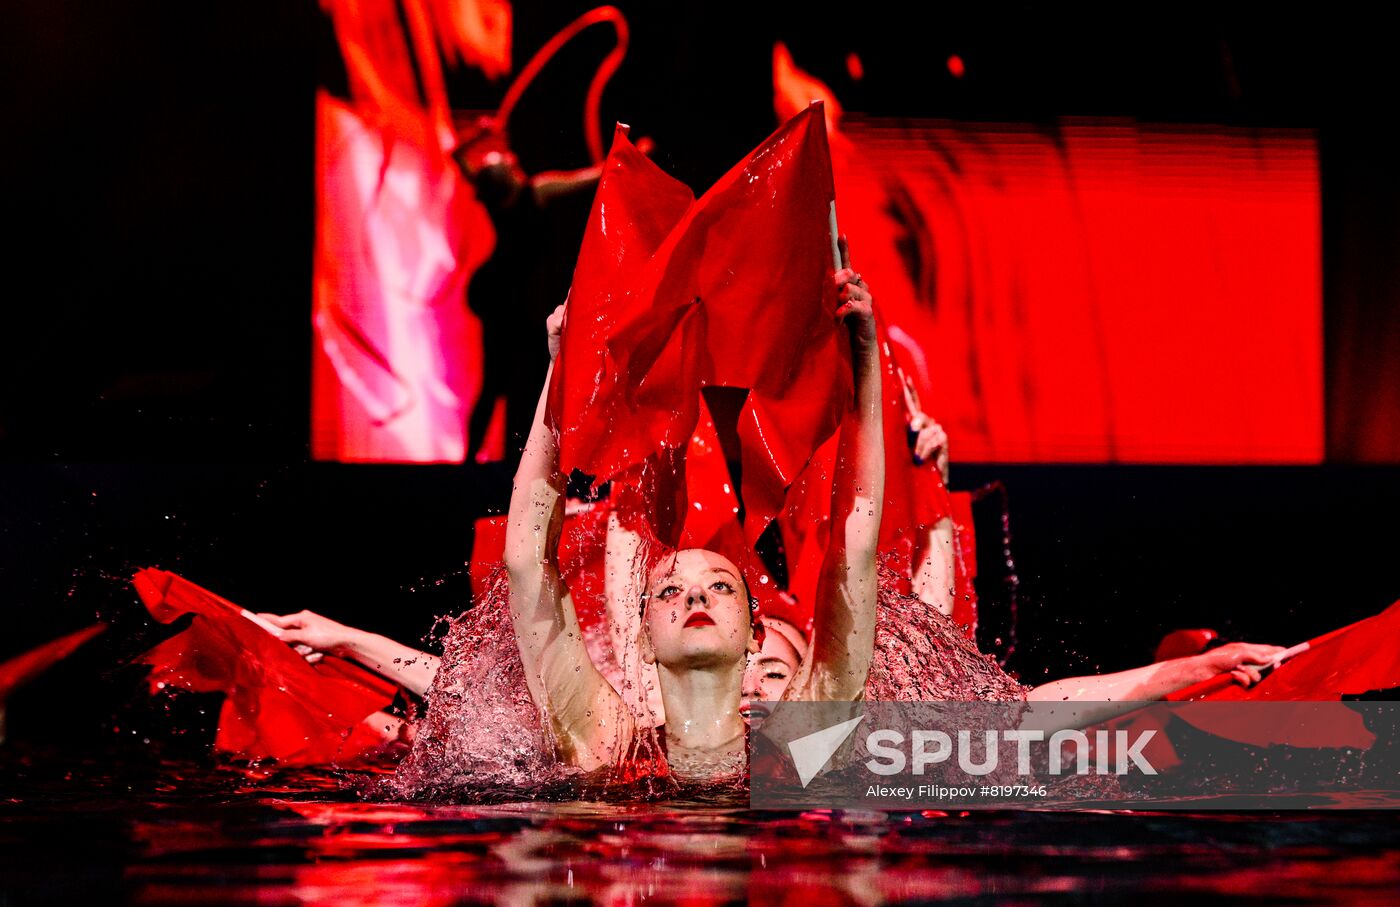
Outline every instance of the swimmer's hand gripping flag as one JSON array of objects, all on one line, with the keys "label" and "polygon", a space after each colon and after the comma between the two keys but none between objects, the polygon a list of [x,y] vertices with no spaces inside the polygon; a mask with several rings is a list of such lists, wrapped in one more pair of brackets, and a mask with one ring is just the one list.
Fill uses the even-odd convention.
[{"label": "swimmer's hand gripping flag", "polygon": [[132,581],[144,605],[155,619],[166,624],[185,614],[194,615],[190,627],[148,651],[139,659],[153,668],[148,680],[153,690],[170,686],[198,692],[225,693],[215,744],[216,751],[244,760],[275,759],[285,765],[345,763],[362,754],[369,740],[358,730],[364,719],[391,703],[397,687],[349,662],[328,656],[314,666],[244,615],[240,607],[170,572],[148,568],[138,572]]},{"label": "swimmer's hand gripping flag", "polygon": [[1400,601],[1378,614],[1311,640],[1306,650],[1282,663],[1260,682],[1247,689],[1229,681],[1228,674],[1179,691],[1168,698],[1175,700],[1260,700],[1269,701],[1339,700],[1345,695],[1354,695],[1400,687]]},{"label": "swimmer's hand gripping flag", "polygon": [[[1366,750],[1375,739],[1359,714],[1342,701],[1343,697],[1400,688],[1400,601],[1377,615],[1309,640],[1305,650],[1278,665],[1258,683],[1245,689],[1226,673],[1171,693],[1166,700],[1182,703],[1201,701],[1201,709],[1176,708],[1171,716],[1217,736],[1256,746],[1285,745],[1300,747],[1350,747]],[[1296,720],[1282,720],[1278,710],[1260,712],[1252,721],[1248,712],[1211,710],[1209,703],[1234,701],[1299,702]],[[1137,727],[1166,726],[1162,716],[1149,707],[1135,719]],[[1164,735],[1153,758],[1155,764],[1166,764],[1173,756],[1162,748],[1168,738]]]},{"label": "swimmer's hand gripping flag", "polygon": [[739,418],[746,535],[751,543],[782,507],[784,492],[820,444],[834,432],[852,393],[848,339],[834,318],[837,302],[832,276],[830,217],[834,194],[822,107],[816,104],[791,119],[697,200],[632,146],[620,126],[606,164],[574,275],[560,355],[549,392],[549,418],[561,437],[560,465],[566,473],[575,468],[604,481],[649,458],[679,449],[690,441],[698,420],[701,388],[716,385],[750,390]]}]

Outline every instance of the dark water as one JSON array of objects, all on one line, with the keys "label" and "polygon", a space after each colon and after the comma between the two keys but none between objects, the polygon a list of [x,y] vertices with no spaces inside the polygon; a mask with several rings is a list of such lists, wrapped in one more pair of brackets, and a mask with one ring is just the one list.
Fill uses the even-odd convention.
[{"label": "dark water", "polygon": [[346,787],[347,776],[314,771],[258,777],[205,763],[165,761],[136,766],[73,761],[41,750],[8,750],[0,757],[0,905],[125,900],[141,903],[399,904],[604,902],[706,904],[744,902],[802,905],[932,902],[1180,903],[1188,898],[1264,903],[1394,903],[1400,896],[1400,824],[1392,812],[1205,814],[975,812],[962,814],[906,812],[756,813],[734,795],[643,804],[525,803],[484,806],[432,806],[362,800]]}]

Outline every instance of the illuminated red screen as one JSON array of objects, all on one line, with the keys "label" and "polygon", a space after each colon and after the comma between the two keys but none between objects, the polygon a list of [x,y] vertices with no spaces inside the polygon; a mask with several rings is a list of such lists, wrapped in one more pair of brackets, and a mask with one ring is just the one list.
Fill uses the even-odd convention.
[{"label": "illuminated red screen", "polygon": [[[1305,132],[1155,126],[1102,120],[1035,126],[876,121],[846,114],[832,136],[841,228],[851,236],[854,265],[869,279],[930,413],[948,428],[956,460],[989,462],[1320,463],[1324,451],[1319,190],[1315,140]],[[492,247],[489,223],[467,187],[434,157],[400,141],[385,171],[382,148],[349,111],[323,99],[321,118],[312,453],[323,460],[454,461],[463,457],[463,425],[481,381],[480,331],[461,297],[467,280]]]},{"label": "illuminated red screen", "polygon": [[840,215],[888,317],[912,340],[927,409],[948,427],[957,460],[1004,462],[1313,463],[1324,452],[1319,188],[1315,142],[1308,133],[1200,127],[1157,127],[1125,122],[1061,122],[1056,128],[864,121],[847,116],[841,123],[843,161],[837,164]]}]

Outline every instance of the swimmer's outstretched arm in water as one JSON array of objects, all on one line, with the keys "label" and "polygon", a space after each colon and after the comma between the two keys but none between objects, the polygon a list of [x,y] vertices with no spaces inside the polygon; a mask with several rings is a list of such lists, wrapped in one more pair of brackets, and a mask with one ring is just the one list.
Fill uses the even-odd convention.
[{"label": "swimmer's outstretched arm in water", "polygon": [[[921,600],[946,616],[952,616],[954,609],[955,581],[955,549],[954,528],[951,516],[945,516],[934,525],[923,527],[911,579],[913,592]],[[945,429],[922,410],[917,393],[906,378],[902,383],[906,407],[909,414],[909,428],[915,433],[910,454],[916,468],[937,468],[945,487],[949,485],[950,465],[948,438]]]},{"label": "swimmer's outstretched arm in water", "polygon": [[278,638],[292,646],[309,661],[314,663],[326,653],[356,661],[420,697],[425,696],[441,663],[438,657],[396,642],[386,637],[344,625],[310,610],[283,615],[263,613],[259,617],[279,628]]},{"label": "swimmer's outstretched arm in water", "polygon": [[536,705],[548,716],[562,757],[588,771],[615,763],[634,734],[633,718],[609,683],[589,658],[571,597],[564,586],[557,567],[557,549],[564,516],[564,480],[558,471],[558,442],[545,420],[547,392],[559,346],[565,308],[560,305],[547,321],[551,365],[514,481],[507,526],[504,557],[509,580],[510,612],[529,690]]},{"label": "swimmer's outstretched arm in water", "polygon": [[836,312],[850,333],[854,384],[853,400],[841,423],[831,505],[831,537],[816,589],[812,650],[785,693],[786,700],[848,701],[862,698],[873,658],[878,581],[876,558],[884,494],[885,472],[879,353],[870,291],[859,274],[851,270],[844,236],[840,242],[843,268],[835,275],[842,305]]},{"label": "swimmer's outstretched arm in water", "polygon": [[[1052,731],[1068,727],[1086,727],[1096,722],[1108,720],[1130,710],[1135,702],[1160,700],[1177,691],[1228,671],[1239,685],[1247,687],[1260,681],[1263,669],[1271,664],[1285,650],[1280,646],[1246,643],[1232,643],[1198,655],[1169,660],[1115,673],[1062,679],[1033,688],[1027,695],[1028,702],[1047,703],[1025,715],[1023,727]],[[1052,704],[1061,702],[1075,703],[1069,710]]]},{"label": "swimmer's outstretched arm in water", "polygon": [[1248,687],[1261,679],[1261,672],[1286,650],[1279,646],[1241,642],[1228,644],[1198,655],[1172,659],[1115,673],[1062,679],[1036,687],[1027,695],[1030,701],[1092,701],[1105,702],[1160,700],[1176,691],[1227,672],[1241,685]]}]

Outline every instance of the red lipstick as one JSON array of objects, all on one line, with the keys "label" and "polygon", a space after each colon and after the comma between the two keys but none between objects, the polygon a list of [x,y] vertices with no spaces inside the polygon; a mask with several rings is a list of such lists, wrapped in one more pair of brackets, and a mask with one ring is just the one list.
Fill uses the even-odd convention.
[{"label": "red lipstick", "polygon": [[694,611],[685,621],[683,628],[688,628],[700,626],[714,626],[715,622],[706,611]]}]

